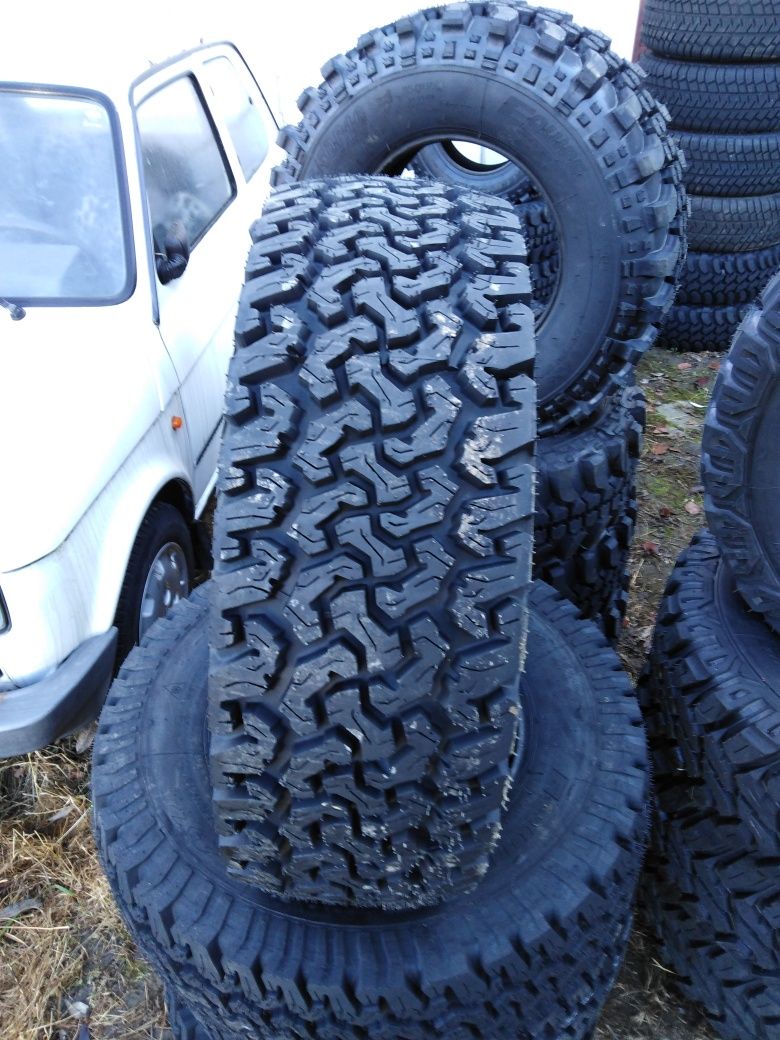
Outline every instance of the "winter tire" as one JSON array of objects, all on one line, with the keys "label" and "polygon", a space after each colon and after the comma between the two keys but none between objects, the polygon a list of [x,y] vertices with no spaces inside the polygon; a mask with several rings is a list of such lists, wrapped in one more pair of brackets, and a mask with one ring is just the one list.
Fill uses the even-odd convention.
[{"label": "winter tire", "polygon": [[532,553],[535,421],[533,314],[523,238],[509,202],[414,180],[351,178],[293,186],[274,194],[254,227],[226,401],[227,416],[217,489],[211,677],[212,775],[221,842],[235,872],[286,898],[393,908],[430,903],[477,883],[497,842],[519,731],[517,676],[522,667]]},{"label": "winter tire", "polygon": [[780,22],[776,0],[647,0],[642,31],[643,42],[657,54],[694,61],[713,60],[718,62],[737,61],[765,62],[780,58]]},{"label": "winter tire", "polygon": [[211,818],[206,745],[206,591],[200,589],[151,632],[146,644],[132,655],[108,697],[94,751],[93,780],[96,831],[102,859],[123,915],[145,955],[214,1039],[295,1037],[391,1040],[398,1039],[587,1040],[622,957],[635,882],[642,857],[648,777],[645,744],[637,703],[627,677],[603,636],[551,590],[539,583],[533,588],[527,668],[522,680],[525,723],[535,738],[527,743],[505,817],[503,840],[477,889],[432,908],[403,913],[284,902],[230,874],[218,847]]},{"label": "winter tire", "polygon": [[780,130],[780,64],[762,65],[733,64],[723,65],[675,61],[645,53],[640,62],[647,74],[646,88],[669,108],[674,129],[727,134],[774,133]]},{"label": "winter tire", "polygon": [[324,83],[300,96],[301,123],[281,130],[279,141],[288,152],[288,160],[274,171],[275,184],[350,172],[401,172],[417,149],[439,138],[477,141],[501,152],[528,173],[549,207],[561,241],[561,265],[555,299],[542,315],[537,330],[537,376],[541,426],[545,433],[585,419],[617,385],[627,385],[632,366],[654,341],[659,325],[672,300],[683,253],[685,206],[679,153],[668,132],[665,112],[644,89],[639,71],[610,52],[607,38],[575,26],[565,14],[518,5],[472,2],[429,9],[362,36],[354,49],[323,66]]},{"label": "winter tire", "polygon": [[590,424],[541,439],[538,446],[534,573],[576,604],[584,615],[597,621],[612,641],[620,635],[627,602],[627,565],[636,516],[636,472],[642,445],[646,409],[642,393],[634,387],[611,396],[602,414]]},{"label": "winter tire", "polygon": [[658,345],[668,350],[687,352],[728,351],[736,331],[748,310],[748,305],[704,307],[681,305],[672,308],[664,323]]},{"label": "winter tire", "polygon": [[752,303],[780,268],[780,244],[766,249],[743,253],[701,253],[689,251],[676,303],[697,307],[718,307]]},{"label": "winter tire", "polygon": [[688,241],[690,249],[700,252],[717,252],[721,253],[750,252],[775,247],[780,241],[780,193],[768,195],[731,198],[700,196],[690,196],[691,212],[688,227]]},{"label": "winter tire", "polygon": [[740,598],[714,538],[707,532],[697,536],[677,563],[661,605],[649,665],[640,688],[651,747],[657,805],[657,817],[645,885],[645,906],[662,941],[665,958],[687,996],[701,1004],[722,1040],[777,1040],[780,1017],[780,964],[776,912],[780,887],[778,872],[777,804],[780,797],[780,641]]},{"label": "winter tire", "polygon": [[770,626],[780,633],[780,544],[777,537],[780,514],[778,459],[778,431],[780,427],[780,275],[776,275],[747,315],[718,374],[706,418],[703,436],[702,471],[707,519],[741,593],[753,609],[762,614]]},{"label": "winter tire", "polygon": [[737,197],[756,195],[773,194],[780,191],[780,133],[743,135],[723,134],[703,134],[676,130],[675,136],[686,159],[685,183],[689,192],[698,195],[732,196]]}]

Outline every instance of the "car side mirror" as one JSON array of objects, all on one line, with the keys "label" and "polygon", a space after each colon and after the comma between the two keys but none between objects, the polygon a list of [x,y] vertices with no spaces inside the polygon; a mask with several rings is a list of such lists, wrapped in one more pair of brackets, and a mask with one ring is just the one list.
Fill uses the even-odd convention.
[{"label": "car side mirror", "polygon": [[[187,233],[184,224],[180,221],[176,221],[164,232],[163,243],[163,252],[155,250],[155,263],[157,274],[162,284],[167,284],[171,281],[181,277],[188,264],[190,250]],[[155,241],[159,240],[155,234]]]}]

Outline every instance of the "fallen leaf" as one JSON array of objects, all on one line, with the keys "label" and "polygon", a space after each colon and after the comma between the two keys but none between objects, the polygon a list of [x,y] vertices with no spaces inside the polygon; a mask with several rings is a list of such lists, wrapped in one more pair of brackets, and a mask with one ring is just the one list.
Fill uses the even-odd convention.
[{"label": "fallen leaf", "polygon": [[709,369],[715,371],[719,371],[721,364],[719,361],[712,361],[708,366]]},{"label": "fallen leaf", "polygon": [[660,435],[667,435],[670,431],[668,426],[658,426],[653,429],[653,433]]},{"label": "fallen leaf", "polygon": [[89,1017],[90,1013],[90,1009],[89,1005],[81,1001],[73,1001],[67,1003],[68,1014],[81,1020]]},{"label": "fallen leaf", "polygon": [[660,548],[659,543],[651,541],[647,541],[643,543],[641,547],[644,553],[648,555],[658,555],[658,553]]},{"label": "fallen leaf", "polygon": [[706,388],[710,383],[710,376],[702,376],[694,379],[694,385],[700,388]]},{"label": "fallen leaf", "polygon": [[657,443],[651,447],[651,453],[656,456],[660,456],[665,454],[669,451],[668,445]]},{"label": "fallen leaf", "polygon": [[692,516],[698,516],[701,512],[701,507],[694,502],[690,500],[686,502],[684,507],[687,513]]},{"label": "fallen leaf", "polygon": [[76,808],[73,802],[69,802],[65,806],[48,817],[48,822],[51,823],[57,822],[68,817]]},{"label": "fallen leaf", "polygon": [[31,898],[22,900],[0,909],[0,920],[12,920],[24,913],[34,910],[42,910],[42,903],[37,899]]},{"label": "fallen leaf", "polygon": [[682,362],[677,364],[677,369],[683,371],[688,370],[692,367],[691,363],[686,362]]},{"label": "fallen leaf", "polygon": [[659,515],[663,518],[668,518],[675,514],[674,513],[673,509],[667,506],[661,506],[659,510]]}]

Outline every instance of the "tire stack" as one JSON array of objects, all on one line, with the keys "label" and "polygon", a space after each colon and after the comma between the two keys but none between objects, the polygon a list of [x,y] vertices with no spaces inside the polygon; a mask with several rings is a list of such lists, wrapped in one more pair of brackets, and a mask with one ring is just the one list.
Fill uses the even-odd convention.
[{"label": "tire stack", "polygon": [[[626,512],[643,405],[631,386],[634,363],[653,340],[673,293],[683,245],[681,170],[663,118],[633,69],[609,53],[607,40],[546,9],[476,3],[430,9],[363,36],[355,50],[326,63],[320,88],[303,93],[301,126],[281,131],[290,157],[274,176],[278,186],[255,225],[238,312],[217,491],[213,579],[159,623],[130,657],[108,696],[94,750],[95,824],[102,859],[126,922],[166,985],[179,1040],[374,1040],[589,1040],[625,951],[647,823],[648,759],[636,696],[605,634],[531,570],[540,525],[535,490],[546,486],[547,544],[584,546],[618,499]],[[429,141],[445,119],[480,119],[475,134],[494,135],[509,100],[518,107],[512,133],[558,159],[542,163],[545,193],[563,211],[573,190],[562,172],[567,154],[580,161],[578,183],[599,205],[570,205],[558,233],[577,264],[562,264],[555,304],[536,329],[522,224],[511,202],[457,186],[379,175],[406,169],[409,126]],[[487,76],[500,105],[485,106],[464,87],[468,68]],[[590,557],[590,594],[600,594],[600,551]],[[430,105],[416,103],[419,71],[426,71]],[[564,573],[571,560],[551,549],[545,565]],[[527,110],[544,113],[536,130],[526,122]]]},{"label": "tire stack", "polygon": [[777,274],[748,313],[721,368],[705,424],[702,468],[709,530],[697,535],[678,561],[661,603],[649,665],[640,685],[654,768],[657,809],[645,900],[666,959],[687,995],[701,1004],[722,1040],[778,1040],[780,1036],[780,838],[777,813],[780,802],[780,554],[777,536],[780,514],[777,442],[780,429],[780,278]]},{"label": "tire stack", "polygon": [[780,10],[775,0],[646,0],[642,39],[650,51],[642,57],[649,90],[668,107],[676,135],[687,161],[686,185],[692,207],[688,231],[689,251],[677,299],[665,323],[660,344],[676,351],[726,350],[748,307],[780,265]]}]

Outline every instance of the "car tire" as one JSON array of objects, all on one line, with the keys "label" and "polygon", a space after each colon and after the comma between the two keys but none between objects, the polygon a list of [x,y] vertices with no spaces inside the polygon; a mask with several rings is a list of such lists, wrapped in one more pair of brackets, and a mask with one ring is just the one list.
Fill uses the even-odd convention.
[{"label": "car tire", "polygon": [[207,588],[200,588],[132,654],[110,692],[95,743],[92,774],[96,834],[102,860],[124,918],[144,955],[215,1040],[249,1036],[264,1040],[285,1036],[337,1036],[346,1040],[413,1038],[521,1040],[543,1037],[577,1040],[589,1038],[623,954],[645,834],[648,775],[645,740],[634,692],[616,656],[598,630],[541,582],[533,589],[527,669],[522,680],[527,726],[535,738],[527,743],[507,809],[502,843],[477,889],[434,907],[403,913],[285,902],[232,875],[218,848],[212,820],[205,721],[207,688]]},{"label": "car tire", "polygon": [[[169,503],[159,502],[152,505],[141,524],[131,551],[117,608],[114,623],[118,630],[117,651],[117,663],[121,663],[157,617],[163,616],[172,605],[191,591],[195,565],[192,538],[187,524],[179,511]],[[166,547],[170,547],[167,558],[161,557]]]},{"label": "car tire", "polygon": [[686,159],[686,187],[691,194],[737,197],[780,193],[780,134],[774,133],[736,135],[675,131],[675,136]]},{"label": "car tire", "polygon": [[712,60],[717,62],[740,61],[765,62],[780,58],[780,25],[775,0],[647,0],[642,29],[643,43],[657,54],[691,61]]},{"label": "car tire", "polygon": [[[524,167],[551,209],[561,242],[561,261],[556,298],[538,323],[536,375],[541,429],[547,433],[587,418],[616,386],[626,385],[634,364],[656,338],[657,328],[672,301],[684,251],[685,205],[679,154],[668,132],[664,111],[644,88],[639,71],[610,52],[607,38],[573,25],[568,16],[545,9],[474,2],[429,9],[363,35],[354,49],[325,63],[321,87],[306,90],[299,100],[302,122],[282,129],[279,140],[289,156],[271,177],[276,184],[357,171],[399,173],[406,167],[409,153],[438,135],[452,140],[454,125],[465,138],[478,139]],[[419,101],[424,80],[425,105]]]},{"label": "car tire", "polygon": [[780,127],[780,64],[710,64],[672,60],[647,53],[642,56],[640,63],[647,74],[646,88],[669,109],[674,129],[725,134],[776,133]]},{"label": "car tire", "polygon": [[679,305],[672,308],[664,323],[659,341],[659,346],[670,351],[687,352],[727,351],[739,326],[749,309],[749,305],[744,304],[733,306],[700,307],[689,305]]},{"label": "car tire", "polygon": [[700,1003],[723,1040],[777,1040],[780,1015],[780,957],[777,941],[778,854],[777,813],[780,785],[777,763],[780,757],[780,640],[742,601],[713,535],[703,531],[677,561],[660,608],[651,655],[639,689],[650,741],[657,811],[643,899],[651,924],[662,941],[663,957],[686,996]]},{"label": "car tire", "polygon": [[716,380],[705,421],[703,436],[702,472],[707,520],[744,599],[780,634],[780,546],[776,537],[780,520],[780,500],[778,496],[777,450],[780,410],[780,275],[776,275],[765,289],[759,301],[749,309]]},{"label": "car tire", "polygon": [[512,162],[508,161],[491,165],[476,163],[465,156],[449,141],[440,141],[423,147],[415,155],[410,165],[417,177],[450,184],[469,190],[473,190],[505,198],[516,205],[524,202],[533,197],[533,187],[528,175]]},{"label": "car tire", "polygon": [[689,251],[676,303],[695,307],[721,307],[752,303],[780,268],[780,244],[761,250],[742,253],[713,253]]},{"label": "car tire", "polygon": [[731,253],[751,252],[773,248],[780,242],[780,193],[736,198],[709,196],[690,196],[691,212],[688,228],[688,241],[690,249],[699,252]]},{"label": "car tire", "polygon": [[609,398],[601,415],[589,424],[541,439],[538,446],[534,573],[579,607],[583,615],[594,620],[613,642],[621,634],[627,599],[627,565],[636,517],[636,474],[645,425],[645,401],[640,389],[629,388]]},{"label": "car tire", "polygon": [[214,803],[225,853],[236,873],[286,898],[399,909],[473,886],[484,872],[498,837],[520,730],[517,678],[523,662],[532,558],[535,429],[534,326],[524,243],[513,208],[504,200],[414,180],[342,179],[293,186],[273,195],[254,230],[239,310],[236,352],[230,368],[215,520],[213,631],[210,675]]}]

